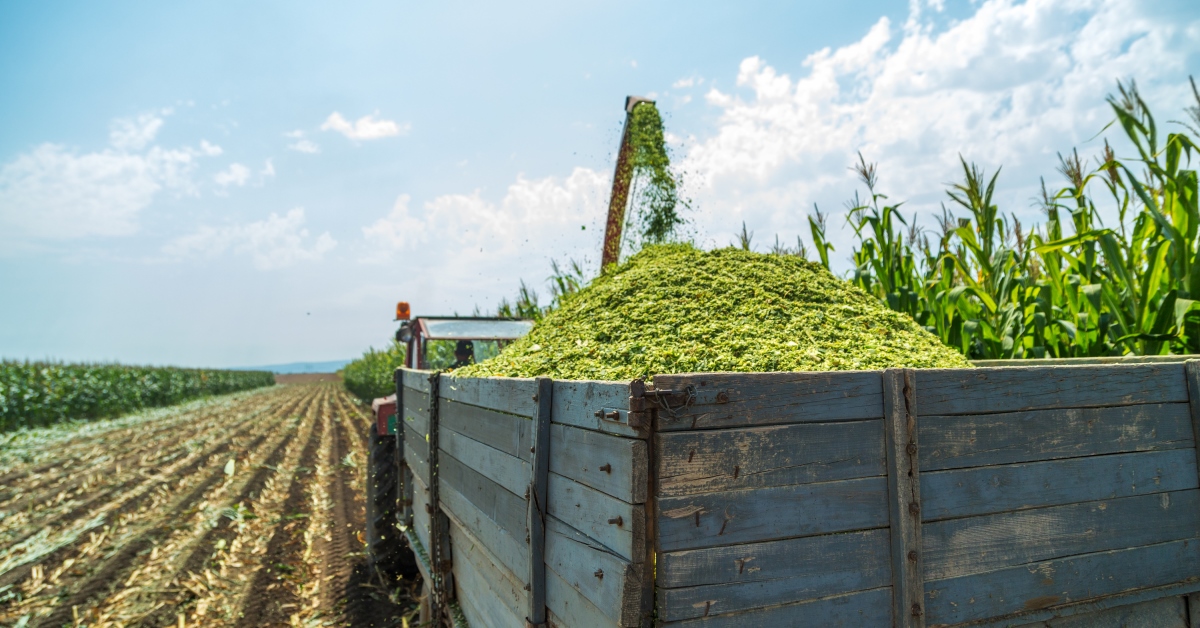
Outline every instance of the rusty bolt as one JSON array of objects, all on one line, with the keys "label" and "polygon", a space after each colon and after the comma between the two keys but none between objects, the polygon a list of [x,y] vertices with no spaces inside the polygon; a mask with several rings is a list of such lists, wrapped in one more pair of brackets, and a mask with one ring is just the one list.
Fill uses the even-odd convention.
[{"label": "rusty bolt", "polygon": [[536,394],[532,396],[532,400],[535,402],[539,401],[538,400],[538,394],[537,396]]},{"label": "rusty bolt", "polygon": [[914,443],[909,443],[906,448],[906,450],[909,455],[916,455],[917,451],[917,445]]},{"label": "rusty bolt", "polygon": [[601,579],[604,577],[604,573],[602,569],[598,569],[594,572],[594,576],[599,579]]},{"label": "rusty bolt", "polygon": [[611,474],[612,469],[611,464],[606,463],[606,464],[599,467],[599,470]]},{"label": "rusty bolt", "polygon": [[716,402],[721,404],[729,402],[729,395],[727,391],[720,391],[716,396]]},{"label": "rusty bolt", "polygon": [[599,418],[603,418],[604,416],[603,410],[598,410],[594,412],[594,417]]},{"label": "rusty bolt", "polygon": [[913,603],[911,609],[911,615],[914,617],[919,617],[923,614],[921,606],[919,603]]},{"label": "rusty bolt", "polygon": [[623,520],[621,516],[616,516],[616,517],[608,519],[607,523],[612,524],[619,526],[623,526]]},{"label": "rusty bolt", "polygon": [[615,411],[610,412],[605,415],[605,418],[612,421],[618,421],[620,417],[619,411],[613,410]]},{"label": "rusty bolt", "polygon": [[909,504],[909,510],[911,514],[916,515],[920,513],[920,507],[918,503],[914,501]]},{"label": "rusty bolt", "polygon": [[426,512],[432,514],[433,510],[431,505],[427,503],[426,505],[425,503],[425,508]]},{"label": "rusty bolt", "polygon": [[909,560],[915,562],[918,558],[918,553],[914,550],[910,550],[912,551],[909,551],[907,556]]}]

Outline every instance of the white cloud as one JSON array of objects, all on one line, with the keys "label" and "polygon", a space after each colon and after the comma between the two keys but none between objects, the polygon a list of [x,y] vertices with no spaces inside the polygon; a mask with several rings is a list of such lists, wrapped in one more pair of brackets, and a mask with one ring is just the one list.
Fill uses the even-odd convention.
[{"label": "white cloud", "polygon": [[[417,204],[407,195],[400,195],[386,216],[363,228],[360,262],[378,267],[361,271],[363,276],[389,277],[388,293],[403,294],[423,311],[469,312],[474,305],[490,312],[501,298],[511,298],[522,278],[546,299],[545,279],[550,273],[550,260],[565,262],[571,258],[587,265],[597,261],[607,200],[608,175],[578,167],[569,176],[532,179],[520,175],[497,199],[478,190],[468,194],[448,194]],[[415,271],[398,276],[392,271],[398,263]]]},{"label": "white cloud", "polygon": [[[688,149],[680,168],[691,174],[704,229],[710,233],[732,233],[744,218],[758,233],[807,233],[803,217],[814,201],[835,208],[859,186],[848,168],[860,149],[868,160],[879,162],[881,188],[895,200],[909,199],[908,210],[935,211],[944,197],[945,182],[960,179],[958,154],[991,170],[1005,166],[999,181],[1001,210],[1021,215],[1035,213],[1029,203],[1042,174],[1053,185],[1058,154],[1078,145],[1083,156],[1097,152],[1103,140],[1090,140],[1113,118],[1104,96],[1115,90],[1117,79],[1135,78],[1161,123],[1178,116],[1188,100],[1187,75],[1200,49],[1200,16],[1178,9],[1180,15],[1166,15],[1164,6],[1133,1],[1069,0],[988,0],[970,17],[938,27],[921,15],[922,4],[914,1],[908,21],[898,27],[883,17],[856,43],[811,54],[793,78],[757,56],[741,61],[735,91],[710,89],[705,99],[720,112],[717,129]],[[940,1],[924,4],[940,11]]]},{"label": "white cloud", "polygon": [[8,236],[65,239],[92,236],[124,236],[137,232],[139,215],[161,191],[173,191],[179,194],[195,194],[197,189],[192,177],[199,158],[219,155],[222,149],[203,140],[199,146],[170,149],[151,144],[164,121],[158,114],[144,114],[134,119],[121,119],[113,122],[110,132],[111,147],[95,152],[83,152],[50,142],[40,145],[0,167],[0,224]]},{"label": "white cloud", "polygon": [[703,80],[693,77],[687,77],[676,81],[670,86],[674,89],[684,89],[693,87]]},{"label": "white cloud", "polygon": [[378,112],[363,117],[352,123],[346,120],[339,112],[334,111],[319,128],[324,131],[329,130],[341,133],[349,139],[360,140],[368,140],[407,134],[411,129],[411,125],[407,123],[398,123],[394,121],[376,118]]},{"label": "white cloud", "polygon": [[262,180],[269,178],[273,178],[276,173],[275,169],[273,165],[273,160],[269,158],[265,161],[263,169],[259,173]]},{"label": "white cloud", "polygon": [[308,154],[317,154],[321,152],[320,146],[311,140],[303,139],[288,145],[288,149],[298,152]]},{"label": "white cloud", "polygon": [[285,138],[297,140],[287,146],[289,150],[309,154],[318,154],[321,150],[319,145],[312,141],[305,138],[305,131],[299,129],[284,133]]},{"label": "white cloud", "polygon": [[272,270],[287,267],[303,261],[319,261],[338,244],[328,232],[324,232],[313,240],[304,225],[306,221],[304,208],[293,208],[284,217],[273,213],[265,220],[223,227],[202,227],[194,233],[175,239],[163,247],[163,251],[169,258],[182,259],[199,257],[214,258],[229,253],[250,255],[255,267],[261,270]]},{"label": "white cloud", "polygon": [[[110,126],[110,142],[113,147],[122,150],[140,150],[153,141],[164,121],[157,113],[144,113],[135,118],[122,118],[113,120]],[[169,114],[171,110],[163,110],[163,115]]]},{"label": "white cloud", "polygon": [[251,177],[251,172],[249,168],[237,162],[230,164],[229,168],[214,175],[214,180],[220,187],[239,186],[244,186]]}]

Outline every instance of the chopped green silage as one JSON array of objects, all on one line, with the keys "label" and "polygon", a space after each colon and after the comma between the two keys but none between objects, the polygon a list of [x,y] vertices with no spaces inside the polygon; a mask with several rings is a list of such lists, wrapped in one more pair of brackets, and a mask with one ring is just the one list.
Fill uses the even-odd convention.
[{"label": "chopped green silage", "polygon": [[457,376],[553,377],[560,379],[626,380],[669,373],[864,370],[894,367],[970,367],[969,361],[903,314],[892,311],[868,294],[829,273],[818,264],[790,256],[770,255],[729,248],[706,252],[684,243],[650,246],[563,301],[559,307],[545,316],[528,335],[510,345],[494,358],[456,371]]}]

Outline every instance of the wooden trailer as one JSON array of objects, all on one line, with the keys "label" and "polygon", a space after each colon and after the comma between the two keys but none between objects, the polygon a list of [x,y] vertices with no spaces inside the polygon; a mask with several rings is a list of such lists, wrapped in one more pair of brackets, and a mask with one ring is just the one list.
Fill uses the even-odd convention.
[{"label": "wooden trailer", "polygon": [[405,369],[397,374],[405,475],[402,524],[432,591],[433,610],[451,624],[481,627],[701,626],[705,627],[832,626],[1200,626],[1200,552],[1200,479],[1196,450],[1200,410],[1200,361],[1094,364],[812,373],[660,375],[651,387],[639,382],[554,381],[547,379],[466,379]]}]

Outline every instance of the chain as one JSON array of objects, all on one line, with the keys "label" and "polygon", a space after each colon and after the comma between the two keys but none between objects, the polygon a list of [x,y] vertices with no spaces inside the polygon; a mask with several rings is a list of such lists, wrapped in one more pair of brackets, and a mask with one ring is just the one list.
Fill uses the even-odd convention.
[{"label": "chain", "polygon": [[655,395],[655,399],[660,408],[666,411],[672,420],[678,420],[680,412],[687,409],[695,400],[696,396],[696,390],[694,385],[688,385],[685,389],[686,396],[684,402],[673,410],[663,396],[659,395]]}]

